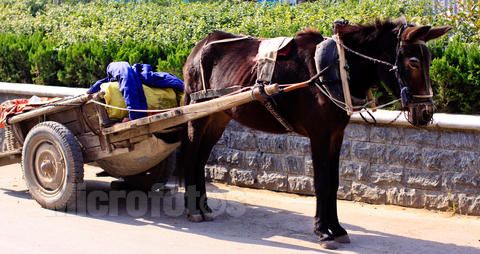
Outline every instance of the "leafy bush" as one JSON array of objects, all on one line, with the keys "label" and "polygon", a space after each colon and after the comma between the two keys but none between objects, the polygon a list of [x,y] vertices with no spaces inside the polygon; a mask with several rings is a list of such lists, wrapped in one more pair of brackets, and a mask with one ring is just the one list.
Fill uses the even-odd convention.
[{"label": "leafy bush", "polygon": [[480,114],[480,45],[476,43],[472,43],[468,44],[463,42],[460,37],[455,37],[446,47],[442,57],[433,60],[431,68],[431,75],[432,81],[436,84],[435,89],[436,99],[438,109],[445,112],[464,112]]},{"label": "leafy bush", "polygon": [[0,34],[0,80],[8,82],[15,82],[28,83],[32,81],[31,76],[29,71],[30,67],[30,63],[28,57],[28,53],[31,47],[27,36],[19,36],[8,34]]}]

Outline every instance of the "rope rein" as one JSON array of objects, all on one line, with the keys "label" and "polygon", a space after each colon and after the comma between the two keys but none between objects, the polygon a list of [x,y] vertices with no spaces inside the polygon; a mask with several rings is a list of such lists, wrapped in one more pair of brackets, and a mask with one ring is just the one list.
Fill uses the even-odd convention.
[{"label": "rope rein", "polygon": [[382,60],[365,55],[350,48],[344,44],[336,40],[335,36],[331,38],[334,39],[337,44],[338,44],[351,53],[352,53],[365,59],[369,60],[374,63],[378,64],[382,64],[387,66],[391,68],[389,71],[396,71],[398,68],[398,66]]}]

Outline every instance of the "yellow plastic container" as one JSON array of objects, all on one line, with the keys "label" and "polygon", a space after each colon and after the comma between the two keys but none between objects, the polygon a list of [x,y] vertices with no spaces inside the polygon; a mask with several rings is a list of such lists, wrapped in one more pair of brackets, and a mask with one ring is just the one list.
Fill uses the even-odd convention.
[{"label": "yellow plastic container", "polygon": [[[173,108],[183,104],[183,92],[177,92],[171,88],[154,88],[143,85],[145,96],[147,101],[148,109],[152,110]],[[106,104],[122,108],[127,108],[122,94],[119,89],[119,85],[118,82],[110,82],[108,83],[103,83],[101,86],[101,90],[105,92],[105,98]],[[128,116],[128,111],[124,110],[117,109],[111,108],[106,108],[108,115],[111,119],[122,119]]]}]

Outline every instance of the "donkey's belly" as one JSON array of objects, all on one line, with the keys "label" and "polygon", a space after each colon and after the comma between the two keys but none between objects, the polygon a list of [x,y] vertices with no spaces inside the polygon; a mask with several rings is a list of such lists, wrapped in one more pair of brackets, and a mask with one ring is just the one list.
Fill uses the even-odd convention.
[{"label": "donkey's belly", "polygon": [[[238,122],[243,125],[253,129],[271,133],[280,134],[287,133],[287,131],[283,125],[268,111],[262,103],[256,101],[237,107],[233,108],[226,113],[234,120]],[[283,118],[288,121],[290,117],[286,114],[283,114],[279,111]],[[294,123],[289,122],[290,125],[294,126]]]}]

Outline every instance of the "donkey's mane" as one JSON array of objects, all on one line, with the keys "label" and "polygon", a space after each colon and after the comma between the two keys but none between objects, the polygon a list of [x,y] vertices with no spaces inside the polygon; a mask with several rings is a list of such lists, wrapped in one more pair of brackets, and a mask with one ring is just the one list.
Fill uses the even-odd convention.
[{"label": "donkey's mane", "polygon": [[[387,19],[385,20],[377,19],[373,23],[360,24],[356,24],[352,26],[355,28],[351,31],[345,33],[344,36],[350,40],[354,41],[359,44],[363,44],[371,42],[376,40],[382,37],[383,35],[397,31],[400,26],[400,21]],[[306,37],[311,36],[315,37],[322,36],[318,30],[314,28],[306,28],[295,35],[298,37]]]},{"label": "donkey's mane", "polygon": [[353,42],[354,41],[360,44],[363,44],[371,42],[383,37],[386,33],[387,34],[394,32],[398,29],[400,24],[399,21],[385,20],[376,19],[375,22],[366,24],[360,24],[356,25],[355,24],[356,28],[354,32],[347,33],[343,36],[350,38]]},{"label": "donkey's mane", "polygon": [[321,34],[317,29],[313,28],[312,28],[308,27],[310,28],[305,28],[305,29],[297,33],[296,36],[300,36],[298,37],[305,36],[310,36],[308,35],[315,36],[321,36]]}]

